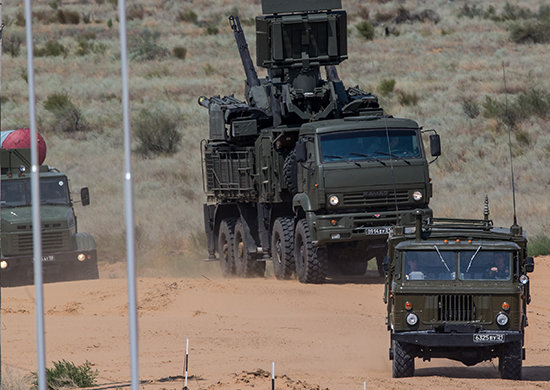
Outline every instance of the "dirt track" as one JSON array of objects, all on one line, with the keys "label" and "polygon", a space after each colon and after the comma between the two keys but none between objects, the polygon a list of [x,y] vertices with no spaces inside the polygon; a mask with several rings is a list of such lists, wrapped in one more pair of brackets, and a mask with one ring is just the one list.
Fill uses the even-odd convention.
[{"label": "dirt track", "polygon": [[[140,378],[144,381],[143,389],[181,389],[186,337],[190,339],[189,389],[271,389],[271,362],[275,362],[277,389],[362,389],[365,380],[368,388],[443,388],[452,387],[464,389],[479,388],[490,389],[517,388],[518,382],[498,380],[498,372],[492,362],[468,368],[450,360],[417,361],[416,377],[399,380],[391,379],[391,365],[388,359],[388,333],[384,324],[383,282],[373,274],[371,278],[350,283],[334,283],[322,285],[303,285],[295,281],[279,281],[272,279],[139,279]],[[47,363],[63,359],[79,364],[90,360],[99,372],[98,381],[103,389],[126,388],[130,377],[126,285],[125,279],[99,279],[101,280],[50,284],[45,286],[46,336],[46,359]],[[34,287],[2,288],[2,363],[10,372],[25,373],[36,370],[34,296]],[[550,388],[550,290],[545,286],[550,278],[550,257],[536,259],[535,272],[532,276],[533,301],[530,307],[526,341],[527,359],[524,363],[522,388]]]}]

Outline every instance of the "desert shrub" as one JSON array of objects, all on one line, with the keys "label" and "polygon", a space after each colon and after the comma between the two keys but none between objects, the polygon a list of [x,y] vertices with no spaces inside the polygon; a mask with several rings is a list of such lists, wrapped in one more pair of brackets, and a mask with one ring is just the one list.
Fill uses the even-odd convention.
[{"label": "desert shrub", "polygon": [[146,29],[140,34],[132,36],[129,42],[129,55],[132,60],[141,61],[148,61],[163,58],[169,55],[169,50],[158,43],[160,36],[160,32],[152,32]]},{"label": "desert shrub", "polygon": [[[80,388],[91,387],[95,385],[98,374],[97,370],[93,370],[90,362],[86,361],[84,364],[77,366],[74,363],[63,360],[61,361],[53,362],[54,366],[55,367],[46,369],[46,374],[47,390],[56,390],[69,387],[78,387]],[[38,379],[36,373],[33,373],[34,378],[33,385],[35,389],[38,388]]]},{"label": "desert shrub", "polygon": [[214,74],[216,71],[216,70],[213,66],[208,63],[204,66],[203,65],[203,70],[205,74],[205,75],[209,76]]},{"label": "desert shrub", "polygon": [[543,118],[547,118],[550,114],[550,93],[537,88],[532,88],[519,94],[512,99],[501,101],[491,98],[487,96],[483,104],[484,112],[484,116],[488,118],[494,118],[507,125],[514,126],[518,123],[531,117],[535,116]]},{"label": "desert shrub", "polygon": [[83,56],[91,53],[98,54],[104,54],[106,50],[106,45],[102,43],[94,42],[93,38],[89,38],[84,35],[82,35],[77,38],[77,44],[76,55]]},{"label": "desert shrub", "polygon": [[13,57],[19,56],[21,49],[21,45],[23,41],[23,37],[17,34],[6,34],[2,40],[2,51],[8,54]]},{"label": "desert shrub", "polygon": [[178,47],[174,47],[172,52],[173,56],[179,59],[183,59],[182,60],[186,58],[187,50],[185,47],[177,46]]},{"label": "desert shrub", "polygon": [[17,12],[15,19],[15,24],[20,27],[24,27],[26,24],[24,12],[20,10],[20,11]]},{"label": "desert shrub", "polygon": [[417,94],[415,93],[400,92],[399,95],[399,102],[401,105],[408,106],[414,106],[418,104],[419,98]]},{"label": "desert shrub", "polygon": [[58,8],[60,4],[60,0],[51,0],[48,4],[51,8],[55,10],[58,9]]},{"label": "desert shrub", "polygon": [[107,24],[108,28],[112,28],[113,27],[113,23],[111,17],[109,20],[108,18]]},{"label": "desert shrub", "polygon": [[144,18],[145,14],[145,8],[140,4],[133,4],[127,8],[127,19],[130,20],[141,20]]},{"label": "desert shrub", "polygon": [[156,108],[151,109],[144,109],[140,111],[134,123],[135,133],[139,145],[136,151],[145,156],[165,154],[169,155],[174,153],[178,150],[182,137],[179,130],[182,120],[180,113],[173,114],[164,109]]},{"label": "desert shrub", "polygon": [[462,101],[462,107],[463,111],[469,118],[473,119],[480,115],[480,108],[478,104],[475,99],[471,98],[463,98]]},{"label": "desert shrub", "polygon": [[379,84],[378,89],[379,93],[382,95],[388,95],[393,92],[395,87],[396,83],[395,79],[382,79]]},{"label": "desert shrub", "polygon": [[471,19],[475,17],[481,17],[483,14],[483,8],[478,7],[475,3],[472,7],[467,3],[465,3],[460,9],[458,15],[459,18],[464,17],[470,18]]},{"label": "desert shrub", "polygon": [[107,0],[107,2],[114,8],[112,9],[117,9],[118,5],[118,0]]},{"label": "desert shrub", "polygon": [[58,9],[57,14],[57,21],[61,24],[71,24],[78,25],[80,22],[80,14],[76,11]]},{"label": "desert shrub", "polygon": [[55,56],[67,56],[68,52],[64,45],[55,40],[48,40],[43,47],[34,48],[34,53],[36,57]]},{"label": "desert shrub", "polygon": [[217,26],[213,25],[209,25],[208,27],[207,25],[206,31],[205,31],[207,35],[217,35],[219,32],[219,30]]},{"label": "desert shrub", "polygon": [[193,11],[191,10],[190,10],[183,12],[181,10],[178,14],[178,18],[180,21],[192,23],[196,23],[198,19],[198,15]]},{"label": "desert shrub", "polygon": [[520,43],[546,43],[550,42],[550,18],[542,20],[533,19],[522,23],[514,23],[509,28],[509,34],[511,42]]},{"label": "desert shrub", "polygon": [[52,129],[57,132],[69,133],[86,130],[87,126],[81,111],[72,101],[69,95],[65,92],[49,94],[43,105],[45,109],[53,115],[53,121],[51,125]]},{"label": "desert shrub", "polygon": [[367,21],[361,21],[363,22],[358,23],[355,27],[359,33],[364,39],[369,40],[373,40],[375,35],[375,30],[373,24]]},{"label": "desert shrub", "polygon": [[550,254],[550,237],[543,234],[540,234],[529,240],[528,248],[528,252],[530,256],[548,255]]}]

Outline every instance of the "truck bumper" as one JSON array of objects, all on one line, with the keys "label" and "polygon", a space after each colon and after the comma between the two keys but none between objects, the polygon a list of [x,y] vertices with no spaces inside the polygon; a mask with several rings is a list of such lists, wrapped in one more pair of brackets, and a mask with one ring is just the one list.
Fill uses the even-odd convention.
[{"label": "truck bumper", "polygon": [[392,333],[391,340],[420,346],[433,348],[442,347],[465,347],[469,348],[474,347],[492,347],[512,342],[523,341],[523,334],[519,331],[502,331],[482,330],[477,332],[461,333],[442,333],[430,330],[428,331],[412,331]]},{"label": "truck bumper", "polygon": [[[42,269],[44,282],[51,282],[68,280],[91,279],[98,279],[97,254],[95,250],[88,250],[51,253],[42,254]],[[2,257],[2,264],[5,268],[0,268],[0,282],[1,286],[14,286],[28,284],[32,284],[34,280],[34,267],[33,258],[30,254],[24,256]],[[84,259],[79,261],[79,255],[83,255]]]},{"label": "truck bumper", "polygon": [[[318,215],[312,212],[307,213],[306,216],[310,229],[314,243],[320,246],[331,243],[365,240],[375,241],[384,243],[392,231],[393,227],[397,222],[402,225],[413,225],[415,221],[414,213],[417,209],[400,211],[397,218],[395,210],[382,212],[368,212],[322,215]],[[426,207],[421,209],[425,218],[433,216],[432,210]]]}]

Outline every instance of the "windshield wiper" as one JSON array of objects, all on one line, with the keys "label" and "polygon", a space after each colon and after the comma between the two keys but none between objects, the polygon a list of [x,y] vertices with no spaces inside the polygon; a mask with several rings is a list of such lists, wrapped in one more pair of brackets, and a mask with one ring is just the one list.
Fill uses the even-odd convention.
[{"label": "windshield wiper", "polygon": [[447,270],[449,273],[451,272],[450,269],[445,261],[442,256],[437,246],[435,244],[434,247],[436,250],[439,256],[439,257]]},{"label": "windshield wiper", "polygon": [[388,166],[383,161],[373,156],[366,154],[360,153],[350,152],[350,155],[354,155],[367,158],[370,161],[376,161],[380,163],[384,166]]},{"label": "windshield wiper", "polygon": [[468,266],[466,270],[466,274],[468,272],[472,264],[475,257],[478,253],[481,248],[481,244],[477,249],[476,251],[471,258],[469,262]]},{"label": "windshield wiper", "polygon": [[410,161],[406,160],[406,159],[400,156],[398,156],[392,153],[382,152],[376,152],[376,153],[391,157],[389,158],[392,158],[404,161],[406,163],[409,165],[411,165]]},{"label": "windshield wiper", "polygon": [[323,155],[323,158],[327,157],[330,158],[336,158],[344,161],[348,163],[352,163],[359,167],[363,167],[357,162],[349,160],[351,159],[346,159],[345,157],[338,155],[334,155],[326,154],[328,155]]}]

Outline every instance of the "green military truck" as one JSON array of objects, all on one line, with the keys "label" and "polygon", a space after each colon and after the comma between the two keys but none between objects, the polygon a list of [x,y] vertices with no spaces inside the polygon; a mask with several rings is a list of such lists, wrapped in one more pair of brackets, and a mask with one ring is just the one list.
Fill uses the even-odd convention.
[{"label": "green military truck", "polygon": [[[95,241],[90,234],[77,232],[77,220],[73,207],[73,201],[69,188],[69,181],[66,175],[46,165],[39,167],[42,235],[42,261],[44,282],[80,279],[98,279],[98,271]],[[0,149],[1,183],[1,201],[0,282],[1,286],[13,286],[33,283],[33,245],[30,167],[30,149]],[[81,203],[84,207],[90,203],[88,188],[81,188]]]},{"label": "green military truck", "polygon": [[406,377],[414,375],[414,359],[448,358],[459,361],[468,366],[496,358],[501,377],[507,379],[521,379],[522,361],[525,357],[524,340],[524,330],[527,325],[527,308],[530,298],[528,273],[534,271],[534,259],[527,256],[527,241],[521,227],[515,224],[510,228],[496,228],[488,217],[488,206],[486,206],[485,218],[481,220],[468,220],[429,218],[422,224],[420,213],[415,228],[396,228],[393,236],[389,240],[389,253],[383,264],[387,271],[384,300],[387,305],[387,323],[391,336],[390,358],[393,362],[393,377]]},{"label": "green military truck", "polygon": [[[246,103],[231,96],[200,97],[198,102],[209,110],[210,137],[201,143],[203,162],[203,180],[207,197],[204,216],[210,258],[215,259],[217,251],[223,275],[256,276],[264,274],[266,260],[272,260],[275,276],[284,280],[295,273],[302,283],[322,283],[329,271],[347,274],[365,274],[368,259],[376,257],[380,272],[382,260],[386,252],[386,240],[394,225],[412,223],[414,209],[422,209],[427,217],[432,215],[428,205],[432,192],[422,128],[414,121],[385,115],[375,96],[356,87],[346,89],[338,76],[335,66],[347,58],[346,12],[341,9],[341,0],[306,1],[300,2],[262,0],[264,15],[256,18],[257,65],[267,69],[268,75],[263,79],[258,79],[238,18],[230,18],[247,78],[245,86]],[[431,156],[440,156],[440,140],[435,131],[430,130]],[[325,66],[327,81],[321,77],[321,66]]]}]

